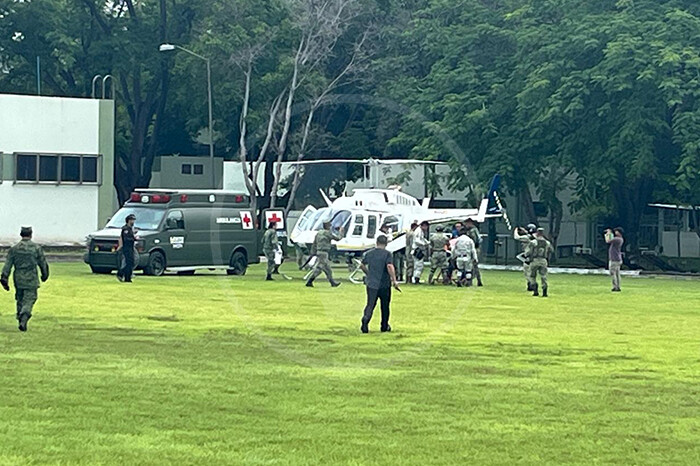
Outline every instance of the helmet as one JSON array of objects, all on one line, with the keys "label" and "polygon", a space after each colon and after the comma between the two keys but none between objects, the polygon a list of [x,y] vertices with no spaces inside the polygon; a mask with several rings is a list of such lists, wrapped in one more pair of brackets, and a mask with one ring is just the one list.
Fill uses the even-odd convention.
[{"label": "helmet", "polygon": [[526,228],[529,233],[535,233],[537,230],[537,226],[533,223],[529,223]]},{"label": "helmet", "polygon": [[436,231],[438,232],[442,232],[444,231],[444,227],[441,225],[440,225],[436,227]]}]

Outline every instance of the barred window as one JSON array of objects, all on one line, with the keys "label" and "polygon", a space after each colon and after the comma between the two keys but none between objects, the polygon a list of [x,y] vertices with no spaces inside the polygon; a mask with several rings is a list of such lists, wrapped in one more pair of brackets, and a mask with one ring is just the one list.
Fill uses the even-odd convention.
[{"label": "barred window", "polygon": [[57,154],[25,154],[15,153],[15,182],[44,183],[54,183],[58,184],[65,183],[100,184],[99,167],[100,156],[95,155]]}]

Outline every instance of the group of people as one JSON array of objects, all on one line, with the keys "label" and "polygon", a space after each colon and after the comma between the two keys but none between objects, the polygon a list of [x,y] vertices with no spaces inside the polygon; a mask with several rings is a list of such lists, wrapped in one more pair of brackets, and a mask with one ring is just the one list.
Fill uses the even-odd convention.
[{"label": "group of people", "polygon": [[441,276],[443,284],[451,284],[455,273],[457,286],[472,286],[474,278],[477,282],[477,286],[483,286],[479,265],[479,256],[481,244],[481,236],[474,220],[470,218],[463,223],[459,222],[454,225],[451,234],[445,232],[443,226],[437,226],[434,233],[430,234],[430,224],[426,221],[419,223],[414,221],[406,237],[406,284],[420,284],[425,262],[429,258],[430,266],[427,283],[432,285]]}]

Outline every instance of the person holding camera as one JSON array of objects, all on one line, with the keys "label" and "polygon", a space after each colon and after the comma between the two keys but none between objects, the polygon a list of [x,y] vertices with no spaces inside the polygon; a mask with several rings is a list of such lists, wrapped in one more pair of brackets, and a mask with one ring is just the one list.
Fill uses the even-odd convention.
[{"label": "person holding camera", "polygon": [[620,292],[620,272],[623,260],[622,255],[622,248],[624,243],[623,230],[620,226],[613,229],[607,229],[604,234],[606,243],[609,245],[609,272],[612,278],[612,292]]},{"label": "person holding camera", "polygon": [[[13,277],[14,281],[16,305],[16,317],[18,321],[20,331],[26,332],[28,322],[32,316],[33,307],[38,297],[39,280],[46,282],[49,277],[49,268],[42,247],[32,241],[33,232],[31,227],[22,227],[20,233],[21,241],[9,249],[4,267],[0,276],[0,283],[6,291],[10,291],[9,278],[14,269]],[[38,276],[37,269],[42,273]]]},{"label": "person holding camera", "polygon": [[517,257],[523,264],[523,272],[527,282],[527,291],[533,291],[533,282],[531,281],[530,264],[529,260],[526,259],[524,254],[527,247],[530,242],[535,239],[535,233],[537,229],[536,225],[532,223],[529,223],[526,228],[520,227],[515,228],[514,233],[514,238],[516,241],[521,243],[522,249],[521,253]]}]

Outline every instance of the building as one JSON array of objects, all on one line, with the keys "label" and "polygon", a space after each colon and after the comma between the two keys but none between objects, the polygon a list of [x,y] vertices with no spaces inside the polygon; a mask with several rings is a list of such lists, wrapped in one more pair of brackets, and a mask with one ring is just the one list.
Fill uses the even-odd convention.
[{"label": "building", "polygon": [[103,226],[117,208],[113,184],[114,158],[114,101],[104,100],[0,94],[0,246],[17,242],[21,225],[33,225],[37,242],[49,245],[77,245],[83,243],[87,234]]},{"label": "building", "polygon": [[214,158],[212,164],[212,159],[206,156],[161,155],[154,160],[153,170],[149,187],[154,189],[161,188],[184,189],[212,189],[211,169],[213,165],[216,188],[220,189],[222,185],[223,167],[224,163],[222,158]]}]

